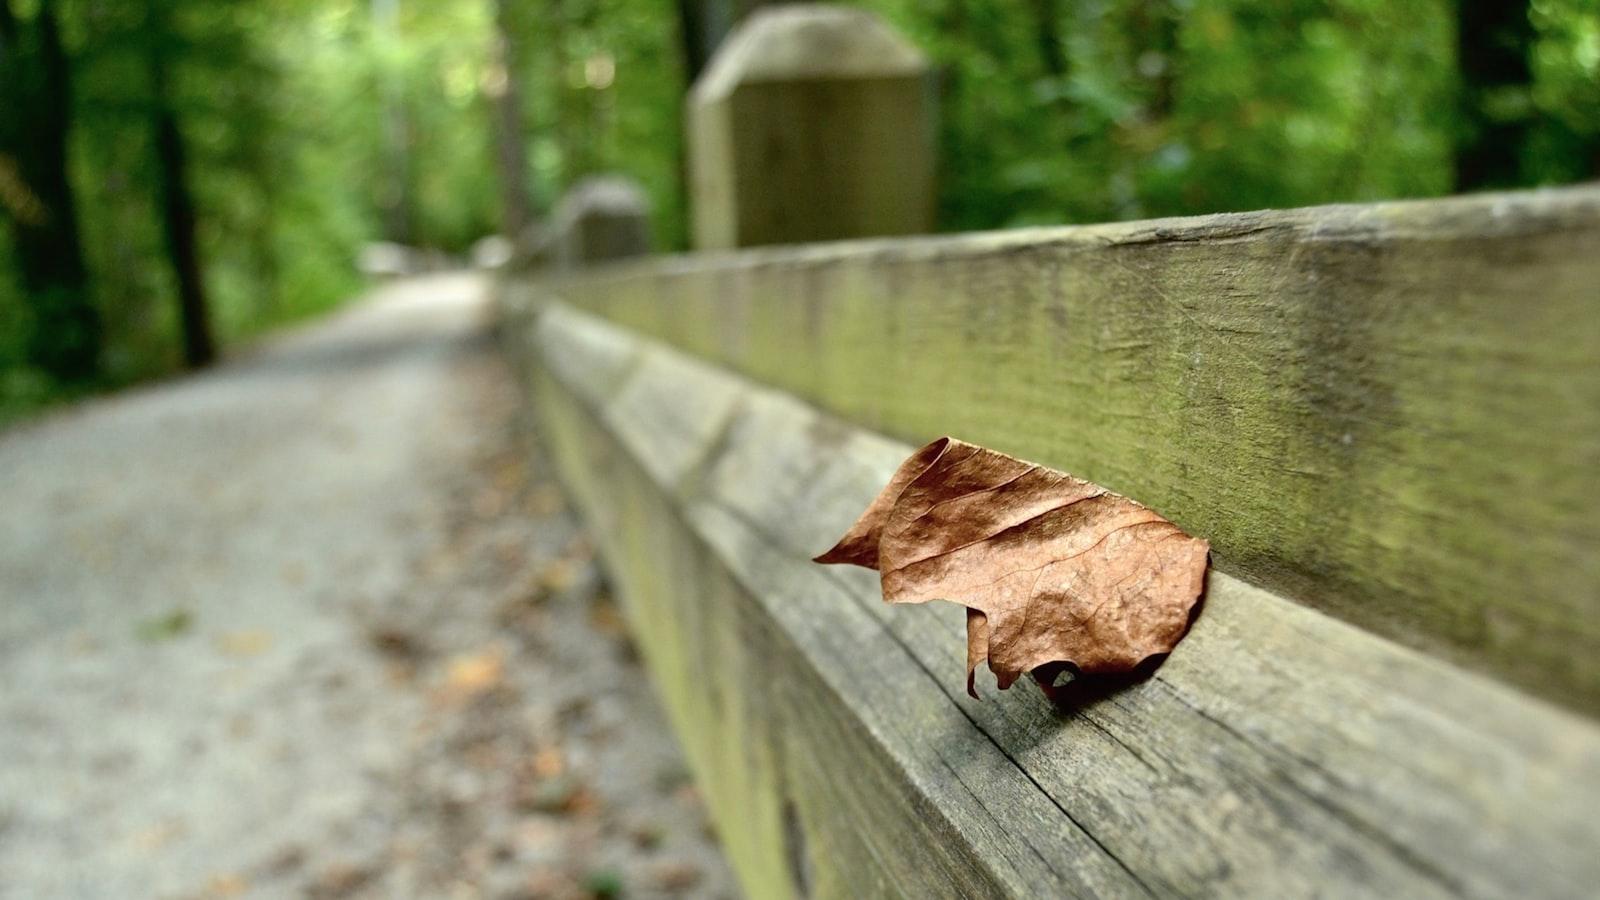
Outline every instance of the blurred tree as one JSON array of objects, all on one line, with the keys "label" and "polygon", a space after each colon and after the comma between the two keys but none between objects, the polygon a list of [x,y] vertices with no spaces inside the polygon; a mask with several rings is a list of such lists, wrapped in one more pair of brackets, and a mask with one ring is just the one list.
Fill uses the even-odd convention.
[{"label": "blurred tree", "polygon": [[1600,0],[1533,0],[1531,14],[1536,36],[1531,51],[1533,123],[1521,160],[1521,176],[1527,182],[1546,183],[1600,178]]},{"label": "blurred tree", "polygon": [[687,84],[691,85],[699,78],[726,32],[715,24],[706,0],[677,0],[678,18],[678,30]]},{"label": "blurred tree", "polygon": [[[60,393],[72,378],[117,384],[182,365],[185,303],[203,296],[219,345],[332,306],[359,286],[352,264],[362,243],[390,236],[451,253],[523,216],[546,212],[567,185],[590,173],[624,171],[647,186],[661,244],[682,247],[682,95],[750,0],[156,0],[0,0],[0,374],[0,420]],[[1456,188],[1459,161],[1471,155],[1463,115],[1516,124],[1517,133],[1494,144],[1493,185],[1553,183],[1600,176],[1600,0],[900,0],[853,0],[884,15],[926,51],[941,72],[941,226],[952,231],[1440,194]],[[1514,7],[1512,61],[1523,65],[1504,91],[1475,68],[1493,61],[1471,47],[1494,30],[1462,31],[1463,16],[1501,16]],[[159,2],[163,34],[150,29],[145,8]]]},{"label": "blurred tree", "polygon": [[160,209],[168,259],[176,282],[184,361],[190,368],[210,364],[216,356],[198,242],[195,205],[190,186],[188,154],[170,93],[166,59],[169,52],[169,31],[160,0],[154,0],[147,9],[149,42],[147,62],[150,88],[150,110]]},{"label": "blurred tree", "polygon": [[383,118],[386,179],[379,200],[384,211],[385,237],[392,242],[409,243],[414,235],[412,125],[408,111],[406,80],[399,66],[401,53],[400,0],[371,0],[372,18],[381,61],[379,93],[383,100]]},{"label": "blurred tree", "polygon": [[641,181],[651,198],[654,235],[666,247],[682,247],[685,233],[679,176],[682,102],[686,84],[677,8],[665,4],[635,0],[543,0],[518,6],[524,11],[511,22],[523,46],[537,51],[522,55],[515,74],[524,90],[522,112],[527,128],[535,210],[548,211],[563,189],[587,175],[603,172],[623,172]]},{"label": "blurred tree", "polygon": [[1455,158],[1455,188],[1462,191],[1520,183],[1520,157],[1533,122],[1532,75],[1528,58],[1535,38],[1528,0],[1457,0],[1457,57],[1461,74],[1460,136]]},{"label": "blurred tree", "polygon": [[8,220],[18,280],[31,312],[24,341],[27,361],[60,380],[79,381],[98,375],[102,325],[90,294],[89,276],[83,256],[75,198],[69,178],[69,143],[73,111],[70,64],[63,44],[55,3],[45,0],[28,20],[18,18],[9,0],[0,0],[0,210]]},{"label": "blurred tree", "polygon": [[[735,23],[746,14],[764,4],[763,0],[677,0],[677,30],[679,38],[685,92],[692,88]],[[684,144],[680,141],[676,164],[676,189],[679,196],[687,197],[689,193],[689,162]],[[675,224],[677,229],[687,231],[687,210],[683,210],[683,220]]]},{"label": "blurred tree", "polygon": [[906,31],[937,63],[941,72],[942,146],[941,216],[946,227],[964,229],[1180,214],[1441,193],[1451,185],[1452,4],[1445,0],[987,0],[862,0]]},{"label": "blurred tree", "polygon": [[485,81],[485,89],[495,108],[497,159],[501,174],[502,213],[501,230],[506,236],[520,236],[533,221],[527,169],[528,163],[525,136],[526,127],[523,116],[521,79],[512,75],[520,72],[520,38],[512,20],[511,3],[507,0],[493,0],[494,42],[493,66]]},{"label": "blurred tree", "polygon": [[677,0],[678,28],[687,83],[693,85],[731,29],[746,16],[757,8],[795,0]]},{"label": "blurred tree", "polygon": [[1040,59],[1044,70],[1050,77],[1058,78],[1064,76],[1068,70],[1065,46],[1060,33],[1061,15],[1058,0],[1029,0],[1029,9],[1033,17]]}]

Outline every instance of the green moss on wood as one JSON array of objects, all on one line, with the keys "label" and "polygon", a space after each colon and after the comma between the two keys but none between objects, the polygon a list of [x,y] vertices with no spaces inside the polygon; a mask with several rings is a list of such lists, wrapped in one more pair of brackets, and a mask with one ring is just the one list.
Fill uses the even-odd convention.
[{"label": "green moss on wood", "polygon": [[944,238],[831,245],[670,259],[562,283],[558,291],[574,304],[795,393],[843,417],[914,443],[948,433],[1072,472],[1135,497],[1212,542],[1218,567],[1385,635],[1491,673],[1590,713],[1600,705],[1600,392],[1600,188]]}]

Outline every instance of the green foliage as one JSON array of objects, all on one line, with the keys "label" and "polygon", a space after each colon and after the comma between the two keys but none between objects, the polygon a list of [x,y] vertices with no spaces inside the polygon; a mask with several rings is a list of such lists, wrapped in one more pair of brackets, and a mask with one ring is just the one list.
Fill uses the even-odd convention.
[{"label": "green foliage", "polygon": [[[513,47],[514,72],[499,65],[495,0],[57,0],[73,79],[71,168],[92,290],[104,326],[103,385],[175,369],[179,355],[175,285],[163,242],[151,126],[151,54],[161,54],[190,163],[204,271],[218,335],[226,344],[330,307],[358,289],[353,262],[362,243],[389,237],[458,254],[500,222],[502,199],[494,129],[497,97],[514,84],[524,126],[526,175],[535,212],[547,213],[568,185],[589,174],[621,171],[641,180],[653,199],[658,243],[675,250],[686,241],[681,179],[683,74],[676,5],[640,0],[506,0],[505,33]],[[859,0],[905,30],[940,67],[942,105],[941,227],[972,229],[1442,194],[1451,188],[1463,109],[1455,47],[1459,0]],[[1535,185],[1600,175],[1600,0],[1522,0],[1533,27],[1530,84],[1492,93],[1477,114],[1531,122],[1510,182]],[[40,301],[22,294],[15,255],[0,236],[0,420],[49,400],[64,389],[29,365],[26,344]],[[18,17],[36,16],[42,0],[7,0]]]},{"label": "green foliage", "polygon": [[[1104,220],[1443,193],[1450,184],[1449,104],[1453,83],[1452,20],[1445,0],[1089,0],[1073,3],[940,2],[934,15],[915,0],[873,0],[876,6],[924,46],[944,71],[945,167],[944,213],[953,228],[988,228],[1027,223]],[[1046,42],[1060,46],[1060,71],[1052,71]]]},{"label": "green foliage", "polygon": [[[353,264],[362,243],[383,237],[380,200],[386,188],[384,111],[381,84],[401,83],[419,228],[412,240],[457,251],[492,228],[497,195],[474,85],[446,85],[451,68],[482,57],[483,0],[417,5],[416,17],[401,22],[419,36],[385,45],[375,32],[368,0],[251,0],[222,4],[183,0],[113,3],[65,0],[59,4],[73,70],[72,174],[96,300],[107,326],[100,385],[114,385],[170,371],[180,363],[174,281],[162,235],[152,130],[151,59],[158,53],[169,73],[171,95],[190,162],[190,184],[199,213],[200,252],[216,330],[224,342],[243,340],[275,325],[330,308],[361,286]],[[0,422],[62,395],[64,387],[25,365],[19,341],[29,331],[28,306],[15,285],[13,256],[0,245]]]},{"label": "green foliage", "polygon": [[656,240],[666,248],[681,248],[686,238],[679,171],[682,137],[681,111],[685,84],[675,36],[677,26],[672,5],[638,0],[530,0],[512,5],[512,33],[523,49],[518,77],[522,87],[536,208],[548,212],[565,188],[588,174],[621,172],[640,180],[652,200]]},{"label": "green foliage", "polygon": [[1524,179],[1535,182],[1564,182],[1600,176],[1600,0],[1534,0],[1531,15],[1537,36],[1531,55],[1533,83],[1529,101],[1536,115],[1534,130],[1522,158]]},{"label": "green foliage", "polygon": [[[0,264],[0,426],[43,406],[56,396],[57,388],[46,374],[32,367],[27,360],[26,339],[33,329],[32,317],[25,297],[13,278],[9,267]],[[11,249],[6,231],[0,228],[0,260],[8,260]]]}]

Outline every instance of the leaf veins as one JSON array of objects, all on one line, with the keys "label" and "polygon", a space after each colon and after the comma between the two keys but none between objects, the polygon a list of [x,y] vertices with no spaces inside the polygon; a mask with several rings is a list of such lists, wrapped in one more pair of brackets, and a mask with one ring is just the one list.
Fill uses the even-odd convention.
[{"label": "leaf veins", "polygon": [[942,598],[967,606],[968,690],[975,698],[976,666],[986,661],[1004,690],[1022,674],[1053,664],[1066,663],[1087,674],[1129,672],[1151,656],[1170,652],[1183,636],[1204,582],[1209,546],[1142,505],[1072,476],[948,437],[929,443],[906,460],[839,543],[814,561],[859,565],[879,571],[885,601],[914,604]]}]

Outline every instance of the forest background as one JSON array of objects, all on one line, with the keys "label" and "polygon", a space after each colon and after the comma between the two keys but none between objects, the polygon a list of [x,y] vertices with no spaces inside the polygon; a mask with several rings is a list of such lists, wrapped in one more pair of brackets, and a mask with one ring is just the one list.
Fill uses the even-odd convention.
[{"label": "forest background", "polygon": [[[335,305],[359,291],[358,253],[381,240],[458,255],[489,233],[518,234],[548,211],[566,187],[590,173],[626,172],[647,187],[661,249],[684,248],[682,105],[687,87],[749,0],[0,0],[0,424],[64,399],[210,362],[220,348]],[[940,229],[956,231],[1373,200],[1600,178],[1600,0],[861,0],[905,32],[936,64],[941,111]]]}]

